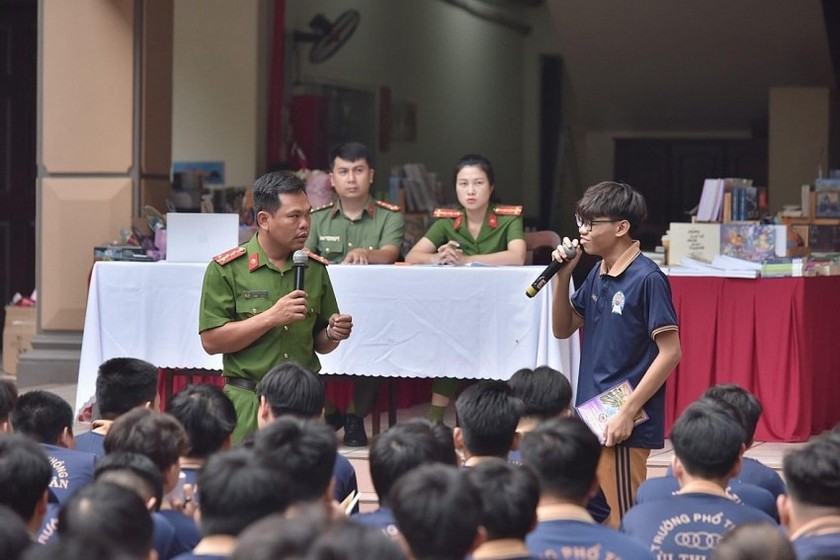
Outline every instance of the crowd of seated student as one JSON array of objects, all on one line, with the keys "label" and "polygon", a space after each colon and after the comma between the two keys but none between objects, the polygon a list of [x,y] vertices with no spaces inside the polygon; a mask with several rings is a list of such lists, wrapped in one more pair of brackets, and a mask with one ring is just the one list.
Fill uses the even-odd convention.
[{"label": "crowd of seated student", "polygon": [[[549,368],[517,371],[509,382],[479,381],[463,391],[456,401],[459,424],[454,430],[425,418],[400,422],[372,440],[368,463],[380,508],[356,514],[338,500],[355,493],[355,472],[339,453],[334,431],[323,422],[324,390],[319,376],[293,363],[275,367],[259,384],[259,430],[240,447],[230,448],[233,417],[228,398],[214,386],[189,387],[170,402],[170,415],[156,410],[155,396],[134,394],[134,408],[108,404],[132,401],[124,391],[137,392],[135,383],[115,365],[149,373],[138,360],[109,363],[97,388],[112,398],[103,398],[109,418],[87,440],[98,453],[73,452],[72,411],[58,396],[35,390],[18,396],[13,385],[0,381],[0,430],[21,432],[0,435],[0,556],[5,559],[146,558],[193,560],[293,558],[308,559],[412,559],[651,558],[827,558],[840,552],[840,431],[825,434],[789,453],[782,463],[787,489],[773,470],[742,456],[751,443],[761,407],[752,395],[737,386],[714,386],[679,416],[670,435],[674,450],[670,475],[641,488],[638,503],[625,514],[620,532],[593,519],[591,501],[600,491],[596,472],[603,448],[588,426],[568,412],[571,390],[564,375]],[[751,497],[776,495],[779,524]],[[178,495],[181,466],[195,468],[195,475]],[[347,466],[349,486],[338,493],[334,486]]]}]

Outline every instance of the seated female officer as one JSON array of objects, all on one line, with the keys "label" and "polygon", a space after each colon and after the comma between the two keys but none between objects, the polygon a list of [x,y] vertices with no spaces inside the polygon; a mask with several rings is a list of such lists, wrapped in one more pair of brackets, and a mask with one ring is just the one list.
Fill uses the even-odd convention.
[{"label": "seated female officer", "polygon": [[[491,265],[523,265],[526,257],[526,244],[524,238],[522,207],[501,205],[490,201],[494,191],[494,173],[490,160],[480,155],[464,155],[456,164],[454,172],[455,189],[459,205],[457,209],[438,208],[433,215],[437,219],[405,257],[405,263],[459,265],[475,262]],[[445,409],[460,384],[457,379],[437,378],[433,386],[432,404],[429,414],[430,419],[443,422]]]}]

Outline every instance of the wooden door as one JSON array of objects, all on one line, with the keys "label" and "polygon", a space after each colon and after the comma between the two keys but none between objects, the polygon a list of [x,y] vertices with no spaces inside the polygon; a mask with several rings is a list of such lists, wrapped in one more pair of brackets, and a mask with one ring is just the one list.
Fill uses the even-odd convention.
[{"label": "wooden door", "polygon": [[35,215],[36,193],[36,89],[37,55],[37,0],[0,0],[0,305],[0,320],[4,319],[4,307],[16,291],[28,296],[35,287]]}]

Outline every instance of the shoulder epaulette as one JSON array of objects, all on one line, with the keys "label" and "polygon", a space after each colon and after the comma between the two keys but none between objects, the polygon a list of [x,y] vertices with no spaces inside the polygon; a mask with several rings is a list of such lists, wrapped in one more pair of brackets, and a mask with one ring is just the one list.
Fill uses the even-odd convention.
[{"label": "shoulder epaulette", "polygon": [[433,218],[457,218],[461,216],[461,211],[456,209],[444,208],[436,208],[433,212]]},{"label": "shoulder epaulette", "polygon": [[522,206],[498,205],[494,209],[494,213],[498,215],[511,216],[520,216],[522,213]]},{"label": "shoulder epaulette", "polygon": [[213,257],[213,260],[220,265],[225,265],[230,262],[246,254],[246,250],[244,247],[240,246],[225,252]]},{"label": "shoulder epaulette", "polygon": [[386,202],[378,200],[376,200],[375,203],[376,205],[394,212],[398,212],[401,210],[400,206],[396,205]]},{"label": "shoulder epaulette", "polygon": [[333,207],[335,203],[334,202],[330,202],[330,203],[317,207],[311,209],[309,213],[312,213],[320,211],[331,208]]},{"label": "shoulder epaulette", "polygon": [[307,248],[303,248],[307,253],[309,257],[310,258],[324,265],[324,266],[328,266],[329,265],[329,261],[323,257],[312,252]]}]

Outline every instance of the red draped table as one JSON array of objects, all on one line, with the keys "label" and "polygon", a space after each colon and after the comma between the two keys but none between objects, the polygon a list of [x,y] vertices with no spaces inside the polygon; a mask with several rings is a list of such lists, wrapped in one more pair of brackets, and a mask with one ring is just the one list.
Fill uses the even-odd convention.
[{"label": "red draped table", "polygon": [[667,387],[666,420],[669,428],[677,416],[709,386],[720,383],[735,383],[751,391],[763,404],[764,412],[756,430],[756,440],[793,442],[802,441],[840,422],[840,349],[833,346],[840,343],[840,277],[745,279],[709,277],[671,277],[670,278],[675,308],[679,318],[683,357]]}]

